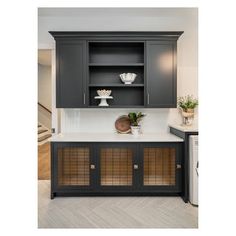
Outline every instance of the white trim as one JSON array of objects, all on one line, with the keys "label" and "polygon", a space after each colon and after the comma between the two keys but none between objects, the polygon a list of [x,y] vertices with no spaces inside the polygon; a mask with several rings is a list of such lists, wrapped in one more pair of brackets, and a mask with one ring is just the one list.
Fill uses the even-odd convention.
[{"label": "white trim", "polygon": [[52,128],[56,129],[55,130],[55,134],[58,134],[60,130],[60,123],[59,121],[60,117],[60,113],[59,109],[56,108],[56,53],[55,49],[52,49],[51,52],[51,67],[52,89]]}]

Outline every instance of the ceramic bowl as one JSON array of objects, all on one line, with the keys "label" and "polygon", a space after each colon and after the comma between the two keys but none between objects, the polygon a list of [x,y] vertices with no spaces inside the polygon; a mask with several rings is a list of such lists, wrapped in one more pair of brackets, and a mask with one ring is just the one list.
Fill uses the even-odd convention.
[{"label": "ceramic bowl", "polygon": [[107,90],[103,89],[104,90],[97,90],[97,94],[102,97],[105,97],[110,96],[110,95],[112,91],[111,90]]},{"label": "ceramic bowl", "polygon": [[132,84],[134,82],[137,75],[134,73],[122,73],[124,74],[120,74],[120,77],[123,83],[124,82],[126,84]]}]

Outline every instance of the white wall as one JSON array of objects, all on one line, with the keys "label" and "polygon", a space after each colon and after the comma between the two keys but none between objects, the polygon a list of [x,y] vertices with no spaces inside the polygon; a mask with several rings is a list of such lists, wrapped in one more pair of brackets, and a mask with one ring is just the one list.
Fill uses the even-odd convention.
[{"label": "white wall", "polygon": [[49,66],[38,64],[38,99],[39,103],[40,103],[46,107],[50,110],[51,110],[51,105],[52,101],[51,96],[52,92],[51,79],[51,66]]},{"label": "white wall", "polygon": [[[50,45],[53,49],[54,45],[54,40],[48,31],[52,30],[79,31],[168,31],[185,31],[178,41],[178,76],[177,95],[182,96],[192,94],[197,97],[198,95],[198,58],[197,54],[198,50],[198,28],[197,9],[192,8],[166,9],[167,8],[157,9],[153,8],[151,9],[70,9],[66,11],[62,9],[54,11],[50,9],[39,11],[39,41],[39,45]],[[62,109],[61,120],[61,132],[113,132],[114,122],[118,115],[128,113],[129,109],[111,109],[107,110],[95,109]],[[178,109],[138,109],[148,114],[143,121],[143,132],[161,132],[167,130],[168,122],[181,123],[181,118]],[[194,121],[197,123],[197,116]]]}]

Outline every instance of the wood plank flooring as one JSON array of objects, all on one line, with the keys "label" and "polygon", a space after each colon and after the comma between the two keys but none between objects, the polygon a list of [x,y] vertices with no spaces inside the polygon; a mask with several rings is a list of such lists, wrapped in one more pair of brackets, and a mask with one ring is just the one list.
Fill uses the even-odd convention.
[{"label": "wood plank flooring", "polygon": [[38,183],[38,227],[41,228],[198,228],[198,208],[188,204],[184,203],[180,197],[58,197],[53,200],[50,199],[50,181],[44,180],[40,180]]},{"label": "wood plank flooring", "polygon": [[50,178],[50,143],[48,142],[40,146],[38,146],[38,179],[41,180],[49,180]]}]

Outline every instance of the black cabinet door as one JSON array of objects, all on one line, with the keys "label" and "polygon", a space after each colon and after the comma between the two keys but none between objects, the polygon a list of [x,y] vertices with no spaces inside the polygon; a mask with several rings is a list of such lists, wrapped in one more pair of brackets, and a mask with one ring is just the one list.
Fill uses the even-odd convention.
[{"label": "black cabinet door", "polygon": [[56,42],[56,105],[57,108],[78,108],[85,107],[85,95],[86,67],[85,68],[86,58],[86,41],[81,41],[61,40]]},{"label": "black cabinet door", "polygon": [[96,172],[95,174],[94,155],[92,145],[88,143],[52,143],[51,147],[52,151],[51,170],[52,192],[63,192],[67,191],[71,192],[76,191],[76,192],[91,191],[95,188]]},{"label": "black cabinet door", "polygon": [[147,41],[146,48],[146,64],[147,86],[147,107],[164,108],[171,108],[176,107],[176,46],[176,41]]},{"label": "black cabinet door", "polygon": [[97,182],[96,186],[98,191],[106,193],[119,192],[117,193],[127,192],[125,193],[131,192],[131,193],[137,190],[138,182],[138,178],[137,177],[138,173],[136,169],[138,159],[137,150],[136,144],[128,143],[101,143],[96,145],[96,153],[97,167],[98,165],[97,172]]},{"label": "black cabinet door", "polygon": [[140,145],[139,157],[140,163],[139,174],[140,172],[139,184],[139,188],[144,192],[174,192],[178,193],[181,192],[181,177],[182,169],[181,171],[182,166],[181,151],[181,144],[175,143],[149,143]]}]

